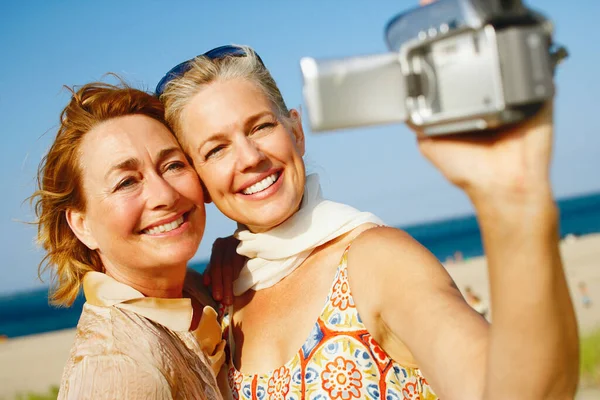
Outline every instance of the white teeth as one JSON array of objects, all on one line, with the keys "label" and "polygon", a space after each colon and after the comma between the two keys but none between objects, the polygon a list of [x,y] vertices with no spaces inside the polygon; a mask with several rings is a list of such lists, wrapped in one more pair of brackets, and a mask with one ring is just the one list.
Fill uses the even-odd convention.
[{"label": "white teeth", "polygon": [[269,187],[276,181],[278,177],[278,173],[275,173],[271,175],[258,182],[251,186],[243,190],[242,193],[248,195],[256,193],[264,190]]},{"label": "white teeth", "polygon": [[143,233],[148,234],[153,234],[151,235],[167,232],[175,229],[182,225],[184,221],[184,217],[182,215],[181,217],[174,221],[169,223],[157,226],[154,227],[143,231]]}]

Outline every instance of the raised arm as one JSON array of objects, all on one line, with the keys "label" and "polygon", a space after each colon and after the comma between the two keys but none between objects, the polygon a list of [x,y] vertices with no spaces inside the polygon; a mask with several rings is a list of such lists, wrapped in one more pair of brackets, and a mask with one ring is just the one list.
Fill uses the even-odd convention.
[{"label": "raised arm", "polygon": [[549,173],[552,139],[552,109],[550,105],[533,119],[518,127],[502,132],[455,137],[419,138],[419,149],[451,182],[464,190],[474,205],[479,221],[489,269],[493,323],[490,327],[466,305],[450,278],[433,256],[402,232],[388,228],[369,231],[359,237],[349,256],[349,276],[359,310],[367,326],[390,354],[403,342],[409,347],[438,395],[447,399],[481,398],[490,399],[552,399],[573,398],[578,380],[578,339],[576,322],[559,253],[558,215],[551,191]]},{"label": "raised arm", "polygon": [[[428,138],[418,133],[420,150],[452,183],[464,190],[474,205],[479,222],[489,270],[493,323],[489,332],[485,384],[485,398],[538,399],[573,398],[578,380],[578,332],[573,308],[564,274],[559,248],[558,213],[552,194],[549,173],[553,136],[552,105],[548,105],[536,117],[521,126],[494,134],[479,133],[470,137]],[[423,6],[435,0],[419,0]]]},{"label": "raised arm", "polygon": [[420,139],[420,150],[451,182],[463,189],[472,201],[478,217],[489,270],[493,323],[490,329],[485,382],[485,398],[537,399],[572,398],[578,381],[578,338],[576,320],[567,286],[559,251],[558,214],[552,194],[549,173],[553,135],[552,106],[548,105],[536,117],[522,125],[496,134],[480,133],[471,137]]}]

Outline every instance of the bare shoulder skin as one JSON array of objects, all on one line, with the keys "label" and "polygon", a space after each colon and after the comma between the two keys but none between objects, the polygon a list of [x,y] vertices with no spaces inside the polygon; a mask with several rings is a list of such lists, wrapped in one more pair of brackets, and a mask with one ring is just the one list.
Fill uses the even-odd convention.
[{"label": "bare shoulder skin", "polygon": [[382,227],[369,230],[358,237],[350,249],[348,259],[348,277],[357,308],[366,327],[376,340],[392,358],[402,363],[408,347],[422,371],[439,396],[445,398],[476,398],[483,386],[485,357],[489,327],[487,322],[467,305],[455,284],[444,268],[432,254],[403,231],[393,228]]}]

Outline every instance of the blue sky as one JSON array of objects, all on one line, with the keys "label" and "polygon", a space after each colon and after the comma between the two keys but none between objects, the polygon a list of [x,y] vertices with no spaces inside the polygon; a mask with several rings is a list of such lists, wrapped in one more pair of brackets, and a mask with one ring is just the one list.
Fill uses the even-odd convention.
[{"label": "blue sky", "polygon": [[[101,79],[106,72],[116,72],[136,87],[150,89],[174,65],[216,46],[230,43],[249,44],[257,50],[276,79],[289,106],[302,106],[299,60],[302,56],[337,57],[382,52],[386,50],[383,39],[383,27],[392,16],[416,5],[417,0],[345,1],[164,1],[152,0],[58,1],[0,1],[0,111],[2,139],[0,217],[0,294],[38,287],[36,267],[43,253],[35,246],[35,228],[22,223],[34,219],[32,210],[23,200],[32,193],[37,165],[55,134],[59,113],[70,98],[61,85],[77,85]],[[401,125],[313,135],[307,125],[307,170],[320,173],[324,192],[327,197],[376,213],[390,224],[399,225],[438,219],[471,212],[471,206],[463,194],[448,184],[418,153],[412,133]],[[556,22],[556,39],[567,45],[571,55],[558,72],[558,96],[556,102],[556,143],[552,177],[556,196],[561,197],[600,190],[600,123],[597,117],[600,85],[597,73],[600,57],[596,19],[600,14],[600,1],[584,0],[575,3],[558,0],[531,0],[527,4],[540,8]],[[195,259],[206,259],[214,238],[230,234],[235,226],[209,205],[205,238]]]}]

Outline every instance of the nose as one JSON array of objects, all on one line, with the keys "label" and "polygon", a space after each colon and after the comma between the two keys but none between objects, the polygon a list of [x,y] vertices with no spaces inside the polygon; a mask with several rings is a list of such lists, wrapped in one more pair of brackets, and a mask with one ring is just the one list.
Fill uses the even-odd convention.
[{"label": "nose", "polygon": [[257,166],[265,159],[265,155],[261,150],[257,143],[250,138],[245,136],[239,139],[236,148],[236,161],[237,167],[239,171],[246,171],[253,168]]},{"label": "nose", "polygon": [[174,206],[179,201],[180,193],[172,186],[158,173],[154,173],[146,177],[145,188],[146,189],[147,203],[148,207],[152,209],[168,209]]}]

